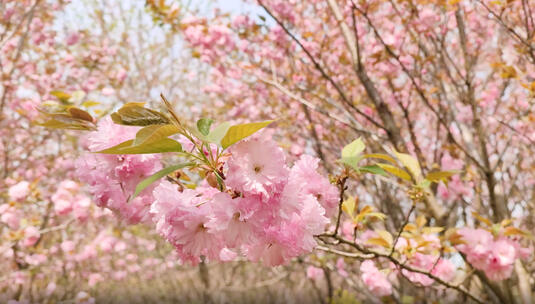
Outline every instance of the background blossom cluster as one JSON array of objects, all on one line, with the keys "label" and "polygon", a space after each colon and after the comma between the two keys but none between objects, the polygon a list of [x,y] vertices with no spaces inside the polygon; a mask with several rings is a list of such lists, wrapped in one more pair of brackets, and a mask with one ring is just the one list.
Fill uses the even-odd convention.
[{"label": "background blossom cluster", "polygon": [[509,278],[513,271],[515,260],[529,258],[532,254],[534,248],[523,248],[517,240],[504,236],[499,236],[495,237],[491,232],[481,228],[476,229],[464,227],[457,232],[462,236],[464,243],[456,246],[459,251],[466,255],[467,261],[475,268],[484,271],[489,279],[499,281]]}]

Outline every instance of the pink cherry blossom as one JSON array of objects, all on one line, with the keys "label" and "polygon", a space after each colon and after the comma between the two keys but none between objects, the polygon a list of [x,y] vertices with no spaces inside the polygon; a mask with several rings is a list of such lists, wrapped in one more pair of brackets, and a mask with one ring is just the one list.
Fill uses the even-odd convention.
[{"label": "pink cherry blossom", "polygon": [[377,269],[373,261],[367,260],[362,263],[360,267],[361,275],[362,280],[369,290],[375,295],[380,297],[385,296],[392,294],[392,286],[385,275]]},{"label": "pink cherry blossom", "polygon": [[110,96],[114,94],[115,92],[115,90],[114,89],[110,87],[105,87],[107,88],[102,89],[102,94],[105,96]]},{"label": "pink cherry blossom", "polygon": [[[417,252],[410,260],[409,265],[417,269],[425,271],[430,271],[432,268],[437,258],[431,255],[422,254]],[[404,269],[400,270],[410,281],[426,286],[433,284],[434,280],[425,274],[414,272]]]},{"label": "pink cherry blossom", "polygon": [[346,270],[346,264],[343,258],[342,259],[341,257],[337,259],[336,264],[336,268],[338,272],[339,275],[343,277],[348,277],[349,275],[349,274]]},{"label": "pink cherry blossom", "polygon": [[227,248],[223,248],[220,252],[219,257],[220,260],[224,262],[232,261],[236,259],[238,255],[237,254],[236,252]]},{"label": "pink cherry blossom", "polygon": [[80,35],[78,33],[74,32],[72,33],[71,33],[67,36],[66,41],[67,45],[73,45],[77,43],[80,39]]},{"label": "pink cherry blossom", "polygon": [[228,193],[218,193],[214,195],[213,200],[212,213],[206,227],[215,234],[221,234],[225,240],[226,246],[233,247],[239,245],[239,243],[247,242],[251,236],[253,227],[248,221],[251,214],[251,212],[247,209],[251,203],[248,201],[256,199],[255,197],[245,198],[239,197],[232,199]]},{"label": "pink cherry blossom", "polygon": [[0,205],[0,221],[6,224],[9,228],[13,230],[17,230],[18,229],[20,224],[20,220],[22,216],[21,212],[14,207],[15,206],[11,206],[8,204],[4,204]]},{"label": "pink cherry blossom", "polygon": [[57,287],[58,286],[54,283],[56,282],[50,282],[46,287],[45,291],[46,295],[50,296],[51,295],[53,294]]},{"label": "pink cherry blossom", "polygon": [[315,196],[323,207],[327,211],[327,215],[332,215],[338,205],[339,196],[337,188],[333,185],[330,184],[328,180],[317,172],[319,164],[319,159],[308,155],[303,155],[294,165],[290,171],[288,179],[289,179],[287,187],[291,189],[290,191],[295,191],[303,195],[310,194]]},{"label": "pink cherry blossom", "polygon": [[323,274],[323,270],[320,268],[313,266],[308,266],[307,271],[306,269],[306,274],[308,278],[314,280],[318,280],[322,278]]},{"label": "pink cherry blossom", "polygon": [[214,259],[218,259],[220,251],[223,247],[222,239],[216,234],[211,233],[207,226],[210,219],[209,214],[211,213],[210,202],[214,193],[206,192],[205,193],[189,189],[179,192],[177,186],[165,181],[154,189],[154,195],[155,201],[152,205],[150,211],[153,215],[153,219],[156,223],[156,228],[159,233],[175,246],[180,257],[185,261],[198,262],[201,255]]},{"label": "pink cherry blossom", "polygon": [[[157,184],[151,185],[130,202],[128,201],[138,183],[149,176],[161,169],[160,155],[113,155],[86,153],[77,161],[77,173],[80,180],[90,185],[90,190],[99,206],[108,208],[130,223],[146,222],[150,221],[149,209],[152,202],[152,191]],[[108,118],[99,122],[98,131],[90,134],[85,138],[90,151],[97,151],[134,138],[137,129],[115,124]]]},{"label": "pink cherry blossom", "polygon": [[62,251],[67,254],[73,253],[75,249],[76,243],[70,240],[69,240],[62,242],[60,245]]},{"label": "pink cherry blossom", "polygon": [[454,280],[455,275],[456,266],[449,260],[441,258],[432,269],[431,273],[436,276],[447,282]]},{"label": "pink cherry blossom", "polygon": [[505,279],[511,276],[513,269],[515,259],[517,254],[515,248],[512,244],[512,242],[506,239],[502,239],[493,243],[492,249],[490,250],[486,266],[484,270],[486,274],[491,280],[500,281]]},{"label": "pink cherry blossom", "polygon": [[39,239],[40,238],[40,234],[39,229],[33,226],[29,226],[24,229],[24,239],[23,244],[25,247],[29,247],[34,245]]},{"label": "pink cherry blossom", "polygon": [[228,169],[226,184],[236,190],[242,192],[249,192],[263,195],[263,197],[267,197],[269,192],[273,190],[279,185],[286,181],[288,174],[288,170],[285,163],[285,158],[284,154],[274,141],[267,141],[256,138],[243,141],[233,146],[230,151],[232,155],[227,163]]},{"label": "pink cherry blossom", "polygon": [[29,195],[30,191],[30,183],[27,181],[22,181],[10,187],[8,191],[9,198],[15,201],[19,201],[25,198]]},{"label": "pink cherry blossom", "polygon": [[99,273],[93,273],[89,275],[89,278],[88,283],[90,287],[94,286],[100,282],[103,281],[103,276]]},{"label": "pink cherry blossom", "polygon": [[493,237],[491,233],[483,229],[478,229],[462,228],[457,231],[463,238],[466,243],[456,246],[459,250],[467,255],[468,262],[478,269],[482,269],[486,268],[488,256],[492,249],[493,241]]},{"label": "pink cherry blossom", "polygon": [[88,294],[88,293],[84,291],[81,291],[76,294],[75,303],[78,304],[93,304],[95,303],[95,299]]},{"label": "pink cherry blossom", "polygon": [[461,228],[458,232],[463,238],[466,243],[457,245],[457,249],[466,255],[467,260],[475,269],[483,270],[490,280],[500,281],[509,278],[513,270],[515,260],[526,256],[522,253],[527,251],[519,245],[516,241],[506,237],[495,237],[488,231],[481,229]]}]

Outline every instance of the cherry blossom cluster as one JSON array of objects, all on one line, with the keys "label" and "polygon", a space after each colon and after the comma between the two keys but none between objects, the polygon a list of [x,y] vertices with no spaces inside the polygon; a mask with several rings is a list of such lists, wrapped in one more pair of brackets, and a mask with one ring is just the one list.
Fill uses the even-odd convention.
[{"label": "cherry blossom cluster", "polygon": [[87,196],[80,192],[80,185],[71,180],[63,180],[58,186],[58,190],[50,197],[54,203],[54,210],[57,215],[66,215],[72,212],[75,218],[80,221],[84,221],[88,219],[89,215],[89,210],[91,203],[91,199]]},{"label": "cherry blossom cluster", "polygon": [[[20,221],[22,214],[13,204],[2,204],[0,207],[0,221],[9,227],[10,229],[15,230],[19,229]],[[8,190],[8,196],[10,200],[16,202],[24,200],[30,193],[30,183],[26,181],[22,181],[10,186]]]},{"label": "cherry blossom cluster", "polygon": [[[423,234],[422,236],[427,246],[419,246],[415,240],[402,237],[398,238],[395,248],[395,252],[401,255],[400,262],[404,265],[417,269],[426,273],[421,273],[399,268],[394,263],[388,263],[388,268],[381,270],[378,269],[374,261],[367,260],[361,264],[362,280],[369,290],[380,296],[386,296],[392,294],[392,283],[401,275],[413,283],[425,286],[430,286],[436,281],[426,274],[428,273],[439,278],[444,281],[449,282],[455,277],[456,267],[451,261],[443,257],[439,254],[441,246],[440,241],[435,234]],[[378,236],[376,232],[367,229],[357,240],[358,243],[368,247],[377,249],[377,246],[370,246],[367,242],[368,239]]]},{"label": "cherry blossom cluster", "polygon": [[327,217],[335,208],[338,200],[336,188],[317,172],[318,160],[310,156],[302,156],[291,169],[286,166],[284,153],[272,140],[257,138],[241,142],[230,149],[231,156],[226,163],[225,183],[228,188],[223,193],[213,188],[201,187],[194,190],[189,189],[179,192],[177,186],[163,181],[154,191],[155,200],[150,209],[158,231],[175,246],[182,259],[196,263],[201,256],[222,261],[233,259],[237,254],[242,254],[252,261],[262,261],[266,265],[279,265],[298,255],[311,251],[316,244],[314,235],[322,233],[328,221]]},{"label": "cherry blossom cluster", "polygon": [[484,271],[487,277],[492,280],[499,281],[509,278],[513,272],[514,264],[517,259],[525,259],[531,256],[533,248],[525,248],[521,246],[518,240],[504,236],[495,236],[489,231],[480,228],[476,229],[467,227],[463,227],[457,232],[462,236],[464,243],[456,246],[459,251],[466,255],[466,259],[474,268]]},{"label": "cherry blossom cluster", "polygon": [[[145,178],[161,169],[160,156],[156,154],[146,155],[111,155],[84,153],[77,163],[77,172],[79,180],[89,185],[89,190],[98,206],[107,208],[117,213],[129,223],[150,222],[148,211],[149,206],[152,202],[152,191],[154,185],[129,202],[129,196],[133,194],[136,185]],[[98,123],[98,132],[93,132],[87,135],[85,140],[88,150],[93,152],[101,150],[135,137],[138,128],[113,124],[110,118],[105,118]]]},{"label": "cherry blossom cluster", "polygon": [[369,290],[374,294],[380,297],[385,296],[392,294],[392,285],[385,273],[380,271],[376,266],[374,262],[370,260],[367,260],[362,263],[360,267],[361,275],[362,280]]},{"label": "cherry blossom cluster", "polygon": [[198,50],[200,59],[205,62],[213,62],[219,57],[223,56],[234,48],[234,42],[231,38],[232,33],[229,28],[223,25],[214,25],[205,30],[205,24],[203,24],[203,19],[191,16],[189,16],[182,21],[185,28],[184,33],[186,39]]},{"label": "cherry blossom cluster", "polygon": [[[88,184],[97,204],[113,211],[129,223],[148,222],[152,219],[158,232],[176,248],[181,260],[195,264],[203,257],[213,260],[224,261],[232,260],[240,254],[253,261],[261,261],[267,265],[283,264],[292,258],[312,250],[316,244],[314,236],[323,232],[338,204],[338,189],[318,173],[319,159],[304,154],[290,169],[287,165],[284,152],[273,140],[259,137],[237,143],[229,149],[223,166],[224,188],[219,189],[212,187],[206,182],[194,189],[188,189],[166,180],[153,184],[129,202],[136,185],[143,179],[161,169],[160,156],[152,154],[144,155],[115,155],[87,153],[81,157],[77,170],[80,180]],[[133,138],[138,128],[113,124],[108,118],[99,122],[98,131],[89,133],[85,138],[89,151],[98,151]],[[183,146],[187,150],[193,149],[193,144],[184,142]],[[203,153],[217,153],[215,149]]]},{"label": "cherry blossom cluster", "polygon": [[[429,244],[425,248],[427,252],[416,252],[412,255],[408,254],[406,256],[406,264],[414,268],[426,271],[444,281],[451,281],[454,277],[456,268],[451,261],[441,257],[438,251],[441,247],[440,241],[436,235],[431,235],[427,234],[423,236]],[[400,272],[412,282],[425,286],[429,286],[434,283],[434,280],[425,274],[409,271],[403,268]],[[404,251],[407,248],[411,248],[414,250],[418,250],[418,244],[412,239],[408,240],[402,237],[400,237],[396,246],[396,250]],[[431,252],[433,250],[436,252]]]}]

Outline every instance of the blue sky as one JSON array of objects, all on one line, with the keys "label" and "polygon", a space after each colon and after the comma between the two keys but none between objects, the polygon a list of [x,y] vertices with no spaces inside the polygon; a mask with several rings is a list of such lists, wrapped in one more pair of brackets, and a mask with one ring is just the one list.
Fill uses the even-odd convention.
[{"label": "blue sky", "polygon": [[228,11],[235,12],[240,12],[244,10],[245,8],[243,1],[239,0],[217,0],[217,5],[223,9]]},{"label": "blue sky", "polygon": [[242,0],[216,0],[216,5],[225,11],[233,13],[248,13],[250,17],[255,18],[259,14],[266,15],[261,8],[257,7],[259,6],[249,4]]}]

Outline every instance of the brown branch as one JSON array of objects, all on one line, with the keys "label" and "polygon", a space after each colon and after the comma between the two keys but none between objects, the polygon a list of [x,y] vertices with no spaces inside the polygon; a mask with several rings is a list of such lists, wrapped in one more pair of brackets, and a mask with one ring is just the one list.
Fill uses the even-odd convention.
[{"label": "brown branch", "polygon": [[474,94],[475,94],[470,75],[471,67],[471,57],[467,50],[467,42],[464,21],[461,15],[460,9],[458,9],[455,14],[458,28],[461,46],[465,63],[465,84],[467,88],[466,96],[467,102],[470,104],[473,118],[472,123],[478,139],[480,157],[483,163],[483,167],[480,168],[485,178],[487,188],[489,196],[489,203],[493,211],[493,220],[497,222],[501,221],[506,214],[506,207],[498,204],[495,191],[496,182],[494,177],[494,173],[491,168],[489,154],[486,140],[487,136],[480,116]]},{"label": "brown branch", "polygon": [[331,277],[330,270],[326,267],[322,267],[322,268],[326,281],[328,296],[328,298],[327,303],[331,303],[333,298],[334,292],[333,285]]},{"label": "brown branch", "polygon": [[328,112],[308,101],[298,95],[291,92],[286,88],[279,83],[271,80],[265,79],[261,79],[259,80],[274,87],[287,96],[297,101],[303,105],[311,109],[316,112],[339,122],[347,126],[356,132],[366,134],[371,134],[371,132],[366,130],[355,127],[352,123],[346,120],[338,115],[331,112]]},{"label": "brown branch", "polygon": [[384,130],[388,133],[388,130],[374,119],[357,108],[354,105],[347,97],[342,89],[326,72],[315,58],[294,34],[292,34],[282,21],[278,18],[265,6],[261,0],[258,0],[259,5],[263,8],[270,17],[274,19],[276,23],[280,26],[293,41],[302,49],[313,64],[315,68],[319,71],[323,78],[327,80],[335,89],[342,99],[346,105],[377,127]]},{"label": "brown branch", "polygon": [[324,165],[328,173],[331,173],[331,169],[329,165],[326,161],[325,155],[324,155],[321,142],[318,135],[313,121],[310,112],[306,106],[302,105],[303,112],[305,113],[305,116],[310,125],[310,130],[312,137],[314,141],[315,149],[318,156]]},{"label": "brown branch", "polygon": [[[29,15],[27,24],[26,29],[19,41],[16,54],[12,61],[16,63],[20,57],[27,38],[29,33],[31,24],[34,17],[35,11],[38,5],[41,0],[36,0],[36,1],[29,11]],[[8,90],[9,92],[9,87],[5,87],[0,101],[0,118],[1,118],[5,104]],[[16,64],[15,63],[7,75],[7,79],[11,78],[16,68]]]},{"label": "brown branch", "polygon": [[[483,1],[479,0],[476,1],[481,4],[496,20],[497,22],[509,32],[512,37],[522,44],[527,47],[529,51],[528,53],[533,64],[535,64],[535,48],[511,27],[506,24],[502,19],[502,18],[486,5]],[[529,32],[526,34],[529,35]]]},{"label": "brown branch", "polygon": [[363,253],[371,255],[374,258],[379,258],[377,257],[385,258],[397,266],[397,268],[403,269],[408,271],[417,273],[425,275],[439,284],[451,289],[455,290],[459,292],[480,304],[484,304],[485,302],[472,294],[468,291],[461,285],[454,285],[448,282],[443,280],[430,272],[409,266],[390,255],[365,248],[353,242],[347,240],[339,236],[335,236],[327,234],[322,236],[330,237],[335,239],[342,244],[346,244]]},{"label": "brown branch", "polygon": [[353,8],[363,15],[374,32],[376,36],[384,47],[388,54],[394,58],[398,63],[404,72],[409,78],[414,86],[419,96],[427,107],[432,111],[448,133],[452,140],[459,148],[469,158],[479,167],[482,167],[478,160],[473,157],[465,148],[456,141],[447,123],[438,110],[433,107],[423,91],[416,81],[414,77],[407,68],[401,61],[399,56],[386,44],[380,35],[378,31],[369,17],[367,13],[358,8],[354,3]]},{"label": "brown branch", "polygon": [[412,204],[411,208],[408,213],[406,217],[404,222],[398,232],[394,240],[391,251],[389,255],[390,256],[392,256],[395,250],[395,248],[403,231],[405,227],[408,223],[410,218],[410,216],[415,209],[415,204]]},{"label": "brown branch", "polygon": [[337,184],[340,190],[339,201],[338,212],[335,229],[332,235],[332,236],[336,236],[338,233],[339,228],[342,214],[342,205],[344,200],[344,196],[345,190],[347,190],[346,182],[348,178],[347,176],[344,176],[339,179]]}]

